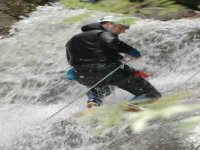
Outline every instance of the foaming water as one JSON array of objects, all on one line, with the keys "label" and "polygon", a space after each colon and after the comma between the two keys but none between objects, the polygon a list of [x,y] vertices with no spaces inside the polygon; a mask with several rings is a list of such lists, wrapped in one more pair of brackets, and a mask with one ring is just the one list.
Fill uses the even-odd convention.
[{"label": "foaming water", "polygon": [[142,53],[144,57],[140,60],[134,61],[133,63],[129,63],[134,67],[140,69],[145,70],[150,73],[152,82],[157,85],[162,92],[166,92],[165,91],[166,86],[171,85],[175,85],[175,87],[167,90],[168,92],[172,91],[178,87],[182,87],[187,88],[187,83],[194,87],[199,85],[200,77],[200,40],[200,18],[196,19],[189,19],[175,20],[164,22],[160,21],[148,20],[142,20],[132,27],[130,31],[123,37],[132,45],[139,49]]},{"label": "foaming water", "polygon": [[[82,97],[49,122],[45,123],[44,127],[37,131],[33,129],[40,124],[51,115],[66,104],[85,91],[87,88],[73,81],[65,81],[65,69],[70,66],[66,63],[65,52],[65,44],[68,39],[80,31],[80,26],[85,23],[94,21],[101,17],[105,13],[93,12],[91,17],[81,22],[71,24],[63,23],[66,18],[88,12],[88,10],[70,10],[66,9],[61,5],[56,3],[51,6],[44,6],[38,7],[37,11],[31,13],[29,18],[25,18],[14,25],[11,31],[12,37],[0,40],[0,79],[0,105],[0,118],[1,122],[0,127],[1,136],[0,141],[0,148],[7,149],[21,149],[25,148],[46,149],[90,149],[94,145],[98,147],[102,143],[106,143],[113,136],[95,139],[88,132],[90,127],[84,129],[72,121],[67,122],[66,119],[73,114],[85,108],[86,96]],[[199,56],[200,40],[200,19],[184,19],[164,22],[151,20],[139,20],[126,34],[119,37],[124,40],[141,51],[143,55],[142,59],[129,61],[129,64],[134,67],[149,72],[151,75],[150,82],[163,93],[175,91],[181,87],[186,89],[195,87],[199,85],[200,77],[198,70],[200,66]],[[129,99],[132,95],[117,88],[114,93],[104,100],[107,104]]]}]

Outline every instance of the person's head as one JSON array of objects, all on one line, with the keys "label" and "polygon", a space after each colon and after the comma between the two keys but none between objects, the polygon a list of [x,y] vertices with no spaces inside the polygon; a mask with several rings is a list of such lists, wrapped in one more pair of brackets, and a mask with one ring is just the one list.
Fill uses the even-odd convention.
[{"label": "person's head", "polygon": [[123,23],[122,20],[122,19],[112,16],[106,16],[102,18],[97,22],[101,23],[102,26],[107,30],[109,30],[118,35],[121,33],[124,33],[128,28],[129,30],[129,26]]},{"label": "person's head", "polygon": [[113,24],[112,28],[110,30],[114,33],[118,35],[122,33],[125,33],[126,30],[130,28],[129,27],[125,25],[121,24]]},{"label": "person's head", "polygon": [[97,21],[103,26],[104,29],[109,30],[113,27],[113,24],[114,16],[106,16]]},{"label": "person's head", "polygon": [[103,27],[104,29],[109,30],[113,27],[113,22],[107,21],[103,22],[100,22],[100,23]]}]

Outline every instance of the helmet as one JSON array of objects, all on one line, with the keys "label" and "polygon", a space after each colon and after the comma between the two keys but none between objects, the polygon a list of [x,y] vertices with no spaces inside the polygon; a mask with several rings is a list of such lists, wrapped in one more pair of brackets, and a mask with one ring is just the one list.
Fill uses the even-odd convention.
[{"label": "helmet", "polygon": [[97,21],[98,22],[102,23],[103,22],[115,22],[114,19],[115,21],[115,17],[113,16],[106,16],[102,18]]}]

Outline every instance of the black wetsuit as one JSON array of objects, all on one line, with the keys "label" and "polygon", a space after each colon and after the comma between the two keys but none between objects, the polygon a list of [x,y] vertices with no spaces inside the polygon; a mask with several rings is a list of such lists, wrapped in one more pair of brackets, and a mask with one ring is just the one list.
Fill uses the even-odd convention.
[{"label": "black wetsuit", "polygon": [[[68,62],[74,67],[77,80],[79,83],[88,86],[92,86],[112,71],[121,65],[120,60],[124,58],[119,53],[127,53],[132,47],[124,42],[119,40],[117,35],[111,32],[106,30],[99,23],[90,24],[82,27],[83,32],[73,37],[67,42],[66,47],[66,51]],[[161,96],[160,92],[157,91],[149,82],[142,78],[134,77],[135,70],[126,65],[124,67],[119,69],[106,79],[97,86],[100,87],[106,85],[111,85],[116,86],[129,92],[137,96],[145,93],[147,97],[152,98],[157,98]]]}]

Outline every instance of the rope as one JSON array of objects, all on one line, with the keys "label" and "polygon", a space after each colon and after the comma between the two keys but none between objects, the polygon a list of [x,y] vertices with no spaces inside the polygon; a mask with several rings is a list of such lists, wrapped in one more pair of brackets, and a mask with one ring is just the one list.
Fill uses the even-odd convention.
[{"label": "rope", "polygon": [[96,87],[98,85],[103,81],[106,79],[119,69],[121,68],[125,68],[124,67],[125,62],[123,63],[115,69],[112,71],[107,75],[95,84],[90,88],[88,89],[84,92],[72,100],[66,105],[53,114],[45,120],[43,121],[45,122],[49,120],[55,116],[63,110],[72,104],[81,97],[83,96],[92,89]]}]

